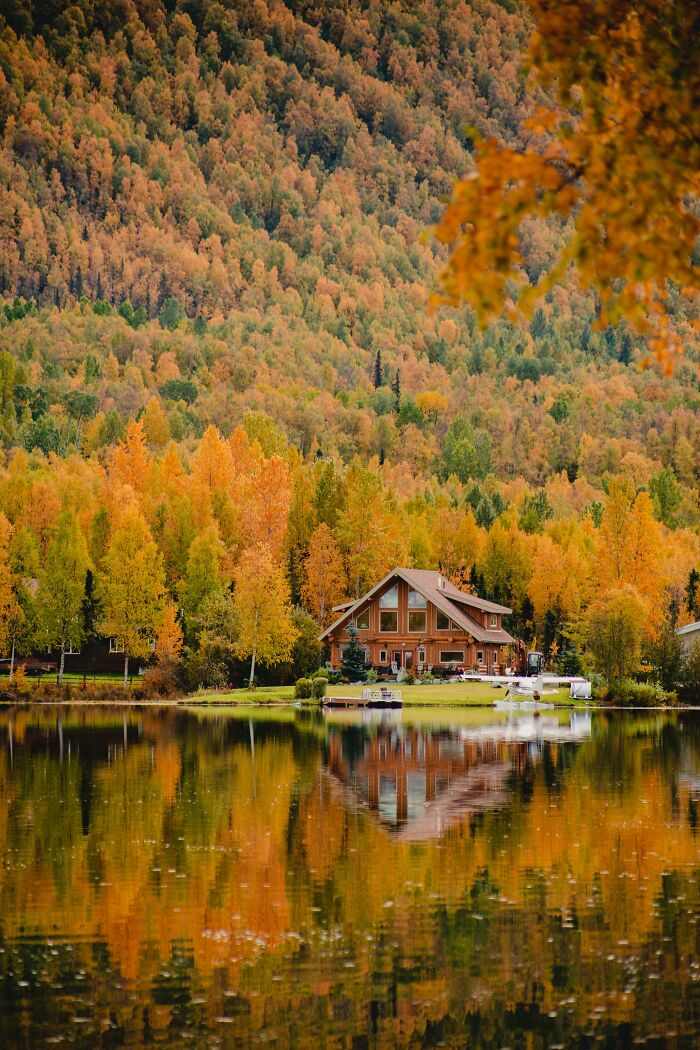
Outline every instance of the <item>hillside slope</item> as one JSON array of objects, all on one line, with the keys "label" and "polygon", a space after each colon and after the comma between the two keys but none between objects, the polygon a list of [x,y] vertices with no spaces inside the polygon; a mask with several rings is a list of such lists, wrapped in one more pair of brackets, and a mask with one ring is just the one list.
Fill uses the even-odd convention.
[{"label": "hillside slope", "polygon": [[[505,322],[481,333],[466,312],[431,314],[425,306],[441,261],[427,233],[455,177],[470,168],[471,129],[517,143],[534,98],[519,68],[528,25],[514,2],[239,3],[84,0],[79,4],[12,3],[0,39],[0,291],[7,301],[0,342],[17,366],[4,359],[3,436],[7,445],[90,452],[108,447],[154,395],[163,401],[173,437],[189,441],[213,421],[225,434],[253,408],[271,416],[305,455],[381,457],[388,480],[408,494],[430,476],[542,483],[557,473],[599,489],[608,473],[626,473],[641,487],[669,468],[682,487],[681,523],[696,525],[700,441],[697,355],[692,345],[673,378],[638,369],[642,351],[624,330],[595,331],[595,304],[570,286],[558,288],[526,329]],[[553,254],[557,230],[531,222],[523,246],[525,269],[535,281]]]}]

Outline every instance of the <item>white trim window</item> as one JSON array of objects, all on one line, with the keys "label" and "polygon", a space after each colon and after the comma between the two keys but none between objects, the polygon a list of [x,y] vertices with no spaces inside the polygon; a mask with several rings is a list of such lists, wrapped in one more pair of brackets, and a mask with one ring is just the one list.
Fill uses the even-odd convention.
[{"label": "white trim window", "polygon": [[440,650],[440,663],[464,663],[464,650]]},{"label": "white trim window", "polygon": [[452,625],[450,618],[443,612],[439,609],[437,609],[436,626],[437,630],[444,631],[450,630]]},{"label": "white trim window", "polygon": [[110,654],[124,654],[125,650],[123,640],[114,637],[110,637],[109,642],[109,650]]},{"label": "white trim window", "polygon": [[79,646],[75,648],[72,643],[68,642],[64,647],[64,655],[70,656],[71,655],[80,655],[81,650]]},{"label": "white trim window", "polygon": [[387,650],[383,649],[379,651],[379,664],[386,664],[388,661],[388,657]]},{"label": "white trim window", "polygon": [[476,655],[476,659],[478,664],[483,664],[484,662],[484,652],[482,651],[477,651]]},{"label": "white trim window", "polygon": [[491,614],[489,618],[489,626],[493,628],[498,628],[498,618],[496,614]]},{"label": "white trim window", "polygon": [[355,626],[357,630],[369,630],[370,622],[370,613],[369,606],[368,606],[358,613],[355,620]]},{"label": "white trim window", "polygon": [[395,584],[379,598],[380,620],[380,633],[398,633],[398,585]]}]

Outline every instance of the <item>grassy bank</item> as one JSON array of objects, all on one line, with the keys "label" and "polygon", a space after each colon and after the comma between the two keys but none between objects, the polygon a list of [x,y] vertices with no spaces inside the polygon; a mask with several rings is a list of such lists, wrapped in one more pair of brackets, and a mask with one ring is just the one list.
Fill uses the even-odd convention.
[{"label": "grassy bank", "polygon": [[[505,696],[505,688],[497,689],[488,683],[478,682],[462,682],[424,685],[403,685],[399,686],[405,704],[423,706],[479,706],[490,705]],[[189,697],[188,701],[216,704],[287,703],[294,699],[294,687],[261,687],[255,690],[239,689],[216,692],[201,692]],[[338,685],[328,688],[329,697],[360,697],[363,685]],[[563,688],[552,696],[547,696],[546,702],[569,703],[568,689]]]}]

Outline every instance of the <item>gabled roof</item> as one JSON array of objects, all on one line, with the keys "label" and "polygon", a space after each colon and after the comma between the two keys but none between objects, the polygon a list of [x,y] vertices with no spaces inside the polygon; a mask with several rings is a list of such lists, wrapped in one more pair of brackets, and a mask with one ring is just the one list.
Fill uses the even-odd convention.
[{"label": "gabled roof", "polygon": [[468,607],[506,615],[512,612],[509,608],[460,591],[436,571],[396,568],[391,571],[363,596],[343,610],[341,614],[321,635],[322,640],[345,622],[393,578],[400,578],[446,615],[459,627],[478,641],[505,645],[515,640],[502,628],[487,628],[476,622],[468,613]]},{"label": "gabled roof", "polygon": [[677,629],[676,633],[679,635],[683,635],[693,633],[700,630],[700,620],[689,624]]}]

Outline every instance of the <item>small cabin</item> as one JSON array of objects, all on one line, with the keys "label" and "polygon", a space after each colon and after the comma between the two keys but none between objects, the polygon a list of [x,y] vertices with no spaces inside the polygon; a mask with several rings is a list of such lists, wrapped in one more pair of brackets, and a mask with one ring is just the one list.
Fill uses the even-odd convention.
[{"label": "small cabin", "polygon": [[439,668],[445,670],[461,668],[485,674],[503,671],[500,656],[504,648],[516,643],[503,626],[503,618],[511,613],[511,609],[460,590],[438,571],[396,568],[360,598],[336,608],[337,618],[320,637],[329,646],[331,667],[340,668],[345,647],[350,643],[350,628],[355,627],[358,642],[365,652],[365,662],[381,673],[420,672]]}]

